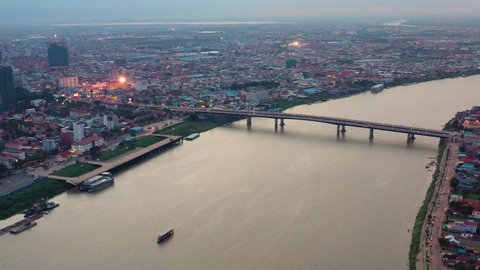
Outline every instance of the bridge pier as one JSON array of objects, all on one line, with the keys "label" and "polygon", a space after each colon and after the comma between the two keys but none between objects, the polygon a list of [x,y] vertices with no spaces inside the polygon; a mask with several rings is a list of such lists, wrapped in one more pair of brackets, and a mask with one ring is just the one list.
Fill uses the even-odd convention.
[{"label": "bridge pier", "polygon": [[252,120],[250,116],[248,116],[247,119],[247,126],[250,127],[251,127],[252,123]]},{"label": "bridge pier", "polygon": [[408,143],[409,142],[413,142],[415,139],[415,135],[410,133],[408,133],[407,138]]},{"label": "bridge pier", "polygon": [[278,118],[275,118],[275,125],[274,123],[276,129],[277,127],[278,129]]},{"label": "bridge pier", "polygon": [[346,130],[345,125],[342,125],[341,128],[341,132],[342,134],[346,133]]},{"label": "bridge pier", "polygon": [[337,125],[337,136],[341,135],[340,134],[340,125]]},{"label": "bridge pier", "polygon": [[374,137],[374,130],[372,127],[370,130],[369,138],[371,141]]},{"label": "bridge pier", "polygon": [[285,126],[285,123],[283,118],[281,119],[280,120],[280,126],[283,127]]}]

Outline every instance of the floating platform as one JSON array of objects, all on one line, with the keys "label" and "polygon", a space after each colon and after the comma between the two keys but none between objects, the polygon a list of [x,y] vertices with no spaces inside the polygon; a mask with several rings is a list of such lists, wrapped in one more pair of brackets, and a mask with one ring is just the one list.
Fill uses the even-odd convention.
[{"label": "floating platform", "polygon": [[191,141],[196,139],[201,135],[198,133],[194,133],[184,138],[187,139],[185,140]]}]

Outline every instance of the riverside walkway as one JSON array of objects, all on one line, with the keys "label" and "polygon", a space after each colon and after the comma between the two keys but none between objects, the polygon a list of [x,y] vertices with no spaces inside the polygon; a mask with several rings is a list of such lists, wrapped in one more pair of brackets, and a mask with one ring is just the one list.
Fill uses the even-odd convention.
[{"label": "riverside walkway", "polygon": [[410,141],[415,139],[415,135],[440,138],[450,138],[454,136],[454,133],[446,131],[422,128],[420,127],[407,126],[358,120],[349,119],[314,115],[296,114],[277,112],[256,111],[242,110],[225,110],[205,108],[185,107],[166,107],[166,109],[176,112],[202,113],[206,114],[227,115],[246,117],[248,126],[252,126],[252,118],[254,117],[275,119],[275,127],[281,126],[285,125],[284,119],[307,121],[326,123],[328,124],[337,125],[337,135],[346,133],[346,127],[353,127],[369,129],[370,131],[370,139],[373,139],[374,135],[374,130],[379,130],[407,134],[407,139]]},{"label": "riverside walkway", "polygon": [[183,139],[179,136],[161,136],[167,138],[144,148],[138,148],[132,151],[121,156],[106,162],[92,161],[87,161],[86,163],[99,167],[80,176],[76,177],[68,177],[58,176],[51,174],[48,177],[52,179],[65,181],[75,185],[78,185],[86,180],[104,172],[110,171],[119,168],[144,156],[161,149],[161,148],[178,143]]}]

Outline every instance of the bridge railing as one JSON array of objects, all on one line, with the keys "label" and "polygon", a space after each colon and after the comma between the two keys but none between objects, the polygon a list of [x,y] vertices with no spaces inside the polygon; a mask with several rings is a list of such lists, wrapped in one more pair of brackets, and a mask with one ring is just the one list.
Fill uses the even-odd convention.
[{"label": "bridge railing", "polygon": [[321,122],[336,125],[340,125],[372,129],[396,132],[413,134],[436,137],[445,138],[452,136],[452,133],[445,131],[422,128],[408,126],[374,122],[342,118],[323,116],[296,114],[277,112],[254,111],[238,110],[223,110],[206,108],[176,107],[169,107],[168,109],[175,111],[187,112],[204,113],[230,115],[233,115],[251,117],[257,117],[279,119],[284,119],[308,121]]}]

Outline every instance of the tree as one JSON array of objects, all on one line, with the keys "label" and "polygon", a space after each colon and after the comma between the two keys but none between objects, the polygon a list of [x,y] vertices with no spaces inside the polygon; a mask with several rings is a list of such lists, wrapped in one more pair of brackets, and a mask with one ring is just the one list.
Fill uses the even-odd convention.
[{"label": "tree", "polygon": [[92,159],[96,159],[100,156],[101,152],[101,148],[98,146],[93,146],[89,151],[89,153],[92,158]]},{"label": "tree", "polygon": [[0,174],[1,174],[5,173],[8,169],[7,168],[4,164],[0,163]]},{"label": "tree", "polygon": [[194,114],[190,114],[188,118],[188,120],[194,122],[199,120],[198,116],[197,115],[193,113]]},{"label": "tree", "polygon": [[457,178],[453,177],[450,181],[450,186],[454,189],[456,188],[459,182],[459,180]]},{"label": "tree", "polygon": [[461,214],[467,217],[471,215],[473,211],[473,207],[469,205],[465,204],[461,206],[459,211],[460,211]]}]

